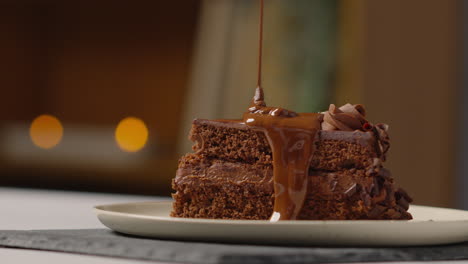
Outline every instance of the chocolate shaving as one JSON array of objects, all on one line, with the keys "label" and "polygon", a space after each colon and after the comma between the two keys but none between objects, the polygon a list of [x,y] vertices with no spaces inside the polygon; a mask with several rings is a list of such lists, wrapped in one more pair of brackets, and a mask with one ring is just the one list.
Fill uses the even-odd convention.
[{"label": "chocolate shaving", "polygon": [[387,212],[387,214],[391,216],[392,217],[399,218],[401,217],[401,213],[397,211],[394,209],[389,209]]},{"label": "chocolate shaving", "polygon": [[389,142],[390,140],[387,132],[389,127],[387,124],[379,123],[373,127],[373,130],[376,136],[378,144],[378,152],[383,162],[384,161],[386,160],[386,154],[388,151],[390,147],[390,143]]},{"label": "chocolate shaving", "polygon": [[399,187],[395,194],[397,198],[397,199],[401,199],[402,198],[409,202],[409,203],[413,202],[413,200],[407,193],[404,189],[400,188]]},{"label": "chocolate shaving", "polygon": [[387,196],[387,191],[384,189],[382,189],[379,195],[375,197],[372,198],[373,202],[375,203],[379,203],[386,200]]},{"label": "chocolate shaving", "polygon": [[373,197],[378,196],[380,193],[380,186],[379,188],[380,184],[378,178],[376,178],[378,177],[374,178],[374,182],[371,187],[370,195]]},{"label": "chocolate shaving", "polygon": [[349,187],[344,193],[346,196],[346,197],[350,197],[356,193],[357,189],[357,184],[355,183]]},{"label": "chocolate shaving", "polygon": [[360,193],[360,197],[362,201],[363,201],[365,206],[370,206],[372,202],[372,200],[368,193],[365,190],[361,185],[357,184],[356,187],[356,192],[358,192]]},{"label": "chocolate shaving", "polygon": [[399,205],[405,210],[408,210],[409,208],[409,203],[406,199],[402,198],[398,200],[397,203]]},{"label": "chocolate shaving", "polygon": [[386,209],[386,207],[380,205],[376,205],[369,213],[369,215],[368,213],[369,218],[375,219],[376,218],[383,213]]}]

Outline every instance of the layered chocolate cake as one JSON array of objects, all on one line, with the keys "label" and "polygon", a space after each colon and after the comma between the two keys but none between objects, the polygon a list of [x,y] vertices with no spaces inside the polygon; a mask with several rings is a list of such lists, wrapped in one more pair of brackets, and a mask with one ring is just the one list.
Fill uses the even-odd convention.
[{"label": "layered chocolate cake", "polygon": [[389,171],[382,166],[389,148],[388,126],[384,124],[371,124],[365,118],[364,106],[347,104],[339,108],[333,105],[324,113],[306,113],[300,114],[280,108],[266,107],[260,90],[259,88],[253,104],[242,120],[194,120],[189,138],[195,143],[193,147],[194,153],[187,154],[181,158],[173,186],[175,192],[172,216],[196,218],[277,220],[296,219],[320,220],[345,219],[412,219],[411,215],[407,212],[411,198],[401,189],[396,188]]},{"label": "layered chocolate cake", "polygon": [[194,120],[190,134],[194,152],[187,154],[180,159],[175,179],[173,180],[174,200],[171,216],[193,218],[269,220],[319,220],[396,219],[406,220],[413,218],[407,211],[412,200],[402,189],[397,189],[389,171],[382,166],[389,148],[388,126],[384,124],[372,124],[366,120],[364,106],[347,104],[338,108],[331,104],[325,113],[299,113],[276,107],[266,107],[261,82],[263,0],[261,0],[260,16],[259,61],[257,89],[251,105],[241,120]]}]

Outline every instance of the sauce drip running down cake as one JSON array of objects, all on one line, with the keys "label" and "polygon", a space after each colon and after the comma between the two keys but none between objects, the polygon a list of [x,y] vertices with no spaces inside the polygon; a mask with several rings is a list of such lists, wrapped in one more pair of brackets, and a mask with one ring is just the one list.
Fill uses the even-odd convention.
[{"label": "sauce drip running down cake", "polygon": [[175,179],[173,180],[174,200],[171,216],[193,218],[269,220],[303,220],[412,219],[411,214],[407,212],[411,199],[404,190],[396,188],[389,171],[382,166],[389,148],[388,126],[384,124],[372,124],[366,120],[364,106],[347,104],[339,108],[332,104],[325,113],[297,113],[280,107],[268,107],[264,100],[264,94],[261,84],[261,61],[263,4],[261,0],[260,23],[260,41],[258,85],[250,107],[241,120],[211,120],[197,119],[193,121],[189,138],[194,142],[193,153],[188,153],[180,159]]}]

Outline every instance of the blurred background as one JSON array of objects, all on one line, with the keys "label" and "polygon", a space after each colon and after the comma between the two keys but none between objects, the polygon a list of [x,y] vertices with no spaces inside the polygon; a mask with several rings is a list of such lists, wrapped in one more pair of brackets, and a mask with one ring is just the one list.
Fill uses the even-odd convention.
[{"label": "blurred background", "polygon": [[[167,1],[71,1],[45,0],[37,1],[17,0],[0,2],[0,185],[38,188],[159,195],[169,195],[179,156],[191,149],[187,137],[192,118],[239,118],[250,102],[256,83],[258,27],[258,0],[203,0]],[[263,80],[267,103],[303,112],[325,111],[329,104],[362,103],[366,105],[369,120],[389,123],[392,146],[387,164],[399,184],[413,196],[417,204],[468,208],[468,141],[464,137],[468,132],[467,56],[463,44],[468,36],[468,9],[462,0],[398,0],[388,1],[352,0],[265,0]]]}]

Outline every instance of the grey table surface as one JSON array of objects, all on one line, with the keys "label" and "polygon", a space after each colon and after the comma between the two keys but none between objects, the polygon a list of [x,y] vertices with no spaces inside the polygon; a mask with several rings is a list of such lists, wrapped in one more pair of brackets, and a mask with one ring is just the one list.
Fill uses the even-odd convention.
[{"label": "grey table surface", "polygon": [[[101,204],[162,200],[165,198],[142,196],[107,194],[87,193],[60,191],[40,190],[9,188],[4,188],[0,187],[0,208],[1,212],[0,223],[0,230],[26,230],[49,229],[84,229],[103,228],[102,224],[96,218],[92,210],[93,206]],[[0,258],[2,264],[17,263],[34,263],[38,264],[47,263],[65,263],[70,264],[81,263],[92,264],[103,263],[126,264],[149,263],[145,261],[142,261],[83,255],[75,254],[19,249],[0,248]],[[406,263],[448,263],[445,261],[435,261],[433,262],[403,262]],[[468,261],[452,261],[449,263],[468,263]]]},{"label": "grey table surface", "polygon": [[[0,225],[0,230],[25,230],[48,229],[77,229],[100,228],[104,227],[98,220],[94,214],[92,209],[95,205],[130,202],[149,201],[161,199],[163,198],[143,196],[108,194],[60,191],[8,188],[0,187],[0,208],[1,212]],[[145,261],[140,261],[93,256],[32,250],[0,248],[0,263],[4,264],[15,263],[32,263],[39,264],[46,263],[50,264],[59,263],[76,264],[80,263],[93,264],[132,264],[149,263]]]}]

